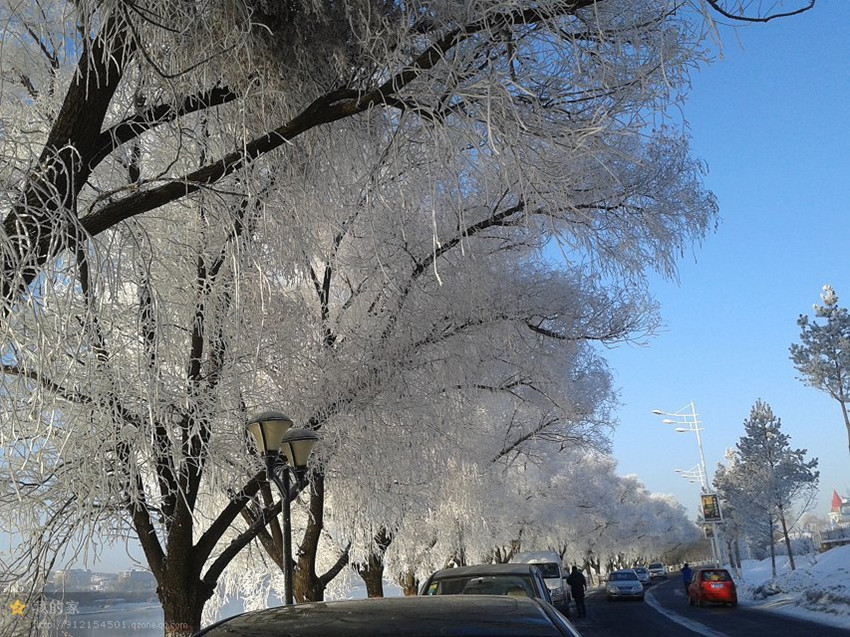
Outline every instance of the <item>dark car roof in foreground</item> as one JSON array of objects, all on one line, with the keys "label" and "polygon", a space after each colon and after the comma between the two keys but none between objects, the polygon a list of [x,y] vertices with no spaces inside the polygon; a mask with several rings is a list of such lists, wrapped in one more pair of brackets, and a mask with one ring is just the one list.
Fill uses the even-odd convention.
[{"label": "dark car roof in foreground", "polygon": [[436,579],[450,577],[483,576],[494,575],[526,575],[530,572],[532,568],[537,568],[537,565],[528,563],[500,563],[498,564],[483,564],[443,569],[433,573],[430,579]]},{"label": "dark car roof in foreground", "polygon": [[281,607],[245,613],[210,626],[196,634],[208,637],[230,636],[239,637],[277,636],[282,637],[467,637],[561,637],[573,635],[552,607],[535,599],[500,596],[454,595],[450,596],[419,596],[320,602]]}]

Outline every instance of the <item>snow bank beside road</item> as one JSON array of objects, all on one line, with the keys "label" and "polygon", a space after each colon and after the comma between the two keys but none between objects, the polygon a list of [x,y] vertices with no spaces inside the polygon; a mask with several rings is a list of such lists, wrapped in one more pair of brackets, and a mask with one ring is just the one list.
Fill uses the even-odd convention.
[{"label": "snow bank beside road", "polygon": [[772,579],[770,559],[759,561],[745,560],[742,567],[743,577],[737,580],[739,602],[764,609],[793,615],[813,621],[817,621],[850,629],[850,546],[840,546],[823,553],[795,556],[796,570],[791,572],[787,557],[777,555],[777,577]]}]

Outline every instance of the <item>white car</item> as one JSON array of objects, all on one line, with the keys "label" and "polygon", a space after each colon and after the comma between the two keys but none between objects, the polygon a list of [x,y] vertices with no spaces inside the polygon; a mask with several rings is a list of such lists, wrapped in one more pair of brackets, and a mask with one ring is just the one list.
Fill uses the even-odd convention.
[{"label": "white car", "polygon": [[570,588],[566,583],[567,574],[562,565],[560,556],[556,553],[551,551],[530,551],[518,553],[509,562],[517,564],[533,564],[539,568],[549,590],[553,605],[565,615],[569,617]]},{"label": "white car", "polygon": [[651,581],[651,574],[647,567],[638,566],[631,569],[635,571],[639,579],[643,585],[649,585]]},{"label": "white car", "polygon": [[606,594],[609,601],[617,599],[637,599],[642,601],[644,598],[644,588],[636,572],[632,569],[624,569],[610,573],[606,587]]},{"label": "white car", "polygon": [[653,562],[648,565],[648,569],[650,574],[651,579],[661,578],[666,579],[668,578],[667,571],[665,565],[661,562]]}]

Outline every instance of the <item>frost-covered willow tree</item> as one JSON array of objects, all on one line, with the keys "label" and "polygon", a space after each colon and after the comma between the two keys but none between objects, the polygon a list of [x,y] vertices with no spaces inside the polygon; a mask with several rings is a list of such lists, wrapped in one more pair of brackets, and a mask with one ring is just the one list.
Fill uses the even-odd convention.
[{"label": "frost-covered willow tree", "polygon": [[670,496],[650,493],[636,476],[615,476],[613,463],[591,459],[580,464],[580,471],[571,477],[577,502],[568,509],[571,513],[568,523],[561,530],[563,544],[568,548],[567,557],[576,563],[583,564],[597,572],[648,561],[695,544],[699,538],[698,529],[688,518],[685,510]]},{"label": "frost-covered willow tree", "polygon": [[[15,555],[5,564],[16,585],[38,587],[44,569],[92,536],[138,539],[157,581],[169,634],[190,633],[225,567],[264,529],[278,506],[240,430],[249,412],[283,400],[298,422],[324,431],[313,489],[318,497],[325,475],[351,461],[335,451],[357,440],[346,424],[370,425],[362,443],[384,440],[377,431],[422,418],[423,388],[433,388],[418,343],[460,333],[496,308],[511,320],[493,322],[508,346],[525,338],[503,365],[514,365],[519,351],[543,341],[575,350],[562,369],[582,369],[581,338],[618,338],[646,328],[645,315],[624,316],[629,307],[640,308],[640,279],[646,266],[671,273],[677,252],[709,229],[716,210],[680,132],[651,127],[652,117],[671,103],[698,58],[698,27],[665,1],[584,0],[536,3],[310,3],[60,0],[2,5],[1,113],[2,117],[0,296],[4,524],[16,533]],[[574,266],[548,273],[538,255],[498,260],[496,244],[540,247],[555,238]],[[504,451],[543,424],[546,403],[522,397],[527,413],[515,421],[511,407],[500,424],[526,432],[505,440]],[[464,394],[455,407],[430,407],[446,441],[459,413],[482,401]],[[506,380],[492,357],[477,377],[468,366],[453,381],[471,386]],[[442,321],[428,314],[453,292],[466,294],[466,305]],[[518,309],[511,297],[529,285],[531,304]],[[532,393],[525,374],[539,362],[532,356],[515,381]],[[607,323],[617,328],[612,334],[570,331]],[[438,353],[461,358],[462,337]],[[467,240],[492,231],[484,248],[472,250]],[[633,294],[602,282],[637,282]],[[449,281],[444,273],[464,270],[467,280]],[[708,2],[722,12],[738,3]],[[585,292],[570,298],[569,285]]]},{"label": "frost-covered willow tree", "polygon": [[[541,445],[596,444],[603,440],[612,393],[607,370],[589,343],[622,341],[652,327],[652,310],[638,290],[602,287],[600,278],[582,267],[556,267],[540,258],[556,215],[505,203],[501,196],[488,205],[490,195],[479,187],[481,178],[457,166],[454,173],[466,181],[462,190],[445,181],[436,193],[415,164],[396,178],[405,182],[403,195],[395,195],[382,186],[369,186],[346,206],[324,201],[310,216],[321,220],[316,227],[339,229],[309,240],[315,253],[306,257],[303,268],[311,273],[301,288],[315,311],[300,322],[320,329],[313,353],[318,372],[275,375],[296,403],[310,407],[306,422],[324,436],[312,482],[310,522],[299,560],[296,595],[320,599],[329,579],[314,570],[325,498],[336,536],[353,542],[352,559],[359,564],[374,558],[370,541],[385,545],[396,536],[405,516],[444,500],[448,465],[486,473],[514,461],[518,455],[538,453]],[[362,213],[361,201],[366,197],[378,198],[369,215]],[[334,169],[345,152],[342,147],[328,161]],[[286,330],[291,317],[278,323]],[[455,479],[451,488],[464,488]],[[347,190],[339,183],[333,192]]]},{"label": "frost-covered willow tree", "polygon": [[617,476],[615,462],[608,456],[592,450],[574,448],[568,453],[561,452],[559,460],[537,467],[526,487],[534,497],[528,499],[531,512],[517,536],[524,550],[549,548],[561,554],[565,562],[597,569],[606,563],[647,561],[696,540],[696,527],[688,518],[684,509],[670,496],[650,493],[636,476]]},{"label": "frost-covered willow tree", "polygon": [[699,538],[698,529],[672,497],[651,494],[633,477],[617,477],[614,464],[607,455],[575,447],[560,451],[556,447],[547,454],[532,454],[506,467],[494,466],[488,474],[465,467],[462,475],[448,467],[461,489],[447,489],[436,508],[429,510],[422,520],[412,520],[386,552],[387,571],[410,585],[412,593],[419,581],[433,571],[451,564],[506,561],[519,550],[551,550],[561,555],[565,564],[578,564],[599,574],[602,566],[624,563],[672,552],[695,544]]}]

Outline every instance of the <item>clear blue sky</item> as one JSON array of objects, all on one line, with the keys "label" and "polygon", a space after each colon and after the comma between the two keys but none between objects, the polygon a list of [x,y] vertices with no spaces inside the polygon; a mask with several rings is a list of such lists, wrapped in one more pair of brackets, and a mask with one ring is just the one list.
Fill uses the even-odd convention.
[{"label": "clear blue sky", "polygon": [[652,279],[652,289],[660,304],[666,328],[646,348],[624,347],[606,353],[621,392],[620,426],[613,439],[620,474],[637,474],[651,491],[674,494],[690,511],[697,512],[699,488],[674,473],[675,469],[690,469],[699,462],[695,435],[677,433],[651,410],[677,411],[693,400],[704,428],[702,440],[710,478],[726,450],[744,434],[743,423],[757,398],[770,404],[795,448],[804,448],[820,461],[821,476],[817,512],[826,514],[833,489],[850,496],[850,453],[839,405],[825,395],[799,382],[788,356],[789,344],[798,340],[797,316],[811,313],[824,283],[834,285],[841,306],[850,306],[850,176],[848,120],[850,93],[850,0],[819,0],[814,10],[801,16],[723,32],[723,58],[696,74],[683,114],[690,124],[694,154],[709,164],[706,184],[718,197],[722,218],[718,232],[681,261],[679,283]]}]

